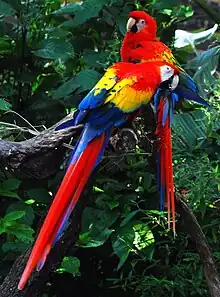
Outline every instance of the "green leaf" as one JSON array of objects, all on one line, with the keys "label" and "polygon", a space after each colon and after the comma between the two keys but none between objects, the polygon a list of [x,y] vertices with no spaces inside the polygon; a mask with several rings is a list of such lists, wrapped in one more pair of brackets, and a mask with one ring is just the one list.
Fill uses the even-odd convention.
[{"label": "green leaf", "polygon": [[72,14],[79,13],[79,15],[82,10],[83,10],[83,6],[81,4],[77,3],[71,3],[53,12],[54,15],[61,15]]},{"label": "green leaf", "polygon": [[5,221],[15,221],[23,217],[24,217],[25,213],[25,211],[13,211],[5,215],[4,220]]},{"label": "green leaf", "polygon": [[21,181],[17,179],[9,179],[7,180],[3,182],[2,181],[1,187],[6,190],[12,191],[18,189],[21,183]]},{"label": "green leaf", "polygon": [[126,34],[126,27],[127,19],[127,15],[125,16],[118,15],[116,18],[116,22],[120,32],[123,36]]},{"label": "green leaf", "polygon": [[4,99],[0,98],[0,110],[5,111],[6,111],[11,108],[12,105],[6,101]]},{"label": "green leaf", "polygon": [[66,27],[71,28],[77,27],[83,24],[92,18],[96,17],[100,14],[99,13],[104,6],[109,1],[103,0],[98,0],[100,1],[94,0],[86,0],[88,1],[84,1],[80,8],[75,6],[73,7],[76,9],[76,13],[73,20],[67,21],[62,24],[62,26]]},{"label": "green leaf", "polygon": [[198,69],[198,67],[208,63],[212,57],[219,54],[220,52],[220,46],[217,46],[203,52],[198,56],[191,60],[187,63],[187,68],[190,69]]},{"label": "green leaf", "polygon": [[80,276],[80,270],[79,272],[80,264],[80,260],[76,257],[72,257],[68,256],[70,257],[64,257],[61,264],[62,271],[65,272],[71,273],[74,277],[76,276]]},{"label": "green leaf", "polygon": [[105,64],[107,60],[108,54],[104,52],[98,52],[90,50],[85,50],[83,54],[83,59],[87,64],[90,68],[91,67],[103,68],[103,64]]},{"label": "green leaf", "polygon": [[207,138],[206,133],[207,121],[205,115],[205,113],[201,110],[196,110],[190,113],[178,114],[175,116],[174,121],[173,129],[175,133],[175,144],[176,148],[182,152],[184,150],[188,151],[192,151],[201,139],[205,140]]},{"label": "green leaf", "polygon": [[78,91],[76,92],[78,93],[89,90],[94,86],[101,77],[101,74],[94,70],[90,69],[85,69],[81,71],[80,71],[76,76],[74,80],[74,84],[76,85],[80,85],[80,87]]},{"label": "green leaf", "polygon": [[118,230],[118,232],[113,234],[112,237],[112,246],[113,250],[118,257],[119,257],[120,261],[118,265],[117,269],[120,269],[123,265],[124,264],[133,248],[133,244],[135,237],[135,233],[133,229],[133,223],[130,223],[123,227]]},{"label": "green leaf", "polygon": [[0,235],[6,232],[6,228],[7,228],[4,223],[5,223],[4,220],[5,219],[0,218]]},{"label": "green leaf", "polygon": [[220,46],[216,46],[216,47],[210,49],[204,52],[195,58],[189,61],[186,66],[189,69],[197,70],[196,71],[193,78],[197,82],[199,90],[202,96],[204,97],[206,96],[208,92],[212,90],[212,87],[215,81],[215,79],[213,75],[216,71],[217,67],[219,63],[220,53]]},{"label": "green leaf", "polygon": [[148,255],[147,255],[145,251],[145,256],[147,256],[149,257],[147,258],[152,258],[152,254],[154,247],[155,240],[152,232],[149,227],[146,223],[139,223],[141,224],[137,224],[133,227],[135,232],[135,237],[134,244],[137,249],[140,250],[147,249],[145,248],[152,247],[147,251],[149,252]]},{"label": "green leaf", "polygon": [[23,203],[19,202],[18,203],[14,203],[9,205],[6,212],[7,213],[14,211],[24,211],[25,213],[25,214],[19,221],[24,224],[30,226],[32,225],[35,217],[34,211],[32,207]]},{"label": "green leaf", "polygon": [[9,4],[3,1],[0,1],[0,18],[2,18],[8,16],[12,16],[16,14],[16,10]]},{"label": "green leaf", "polygon": [[4,0],[4,2],[6,2],[14,8],[15,10],[19,12],[23,10],[25,7],[23,4],[22,5],[20,0]]},{"label": "green leaf", "polygon": [[148,190],[150,187],[152,183],[152,175],[149,173],[147,173],[143,175],[143,186],[145,190]]},{"label": "green leaf", "polygon": [[105,229],[101,231],[96,230],[96,232],[93,231],[95,231],[93,228],[93,230],[89,232],[81,233],[79,236],[79,240],[77,241],[77,245],[84,248],[91,248],[98,247],[104,244],[107,240],[114,230],[109,229]]},{"label": "green leaf", "polygon": [[84,210],[82,218],[82,232],[79,237],[79,241],[76,243],[80,246],[85,248],[92,247],[96,247],[102,245],[108,238],[114,230],[108,228],[117,220],[118,214],[117,212],[110,212],[102,210],[91,208],[89,207]]},{"label": "green leaf", "polygon": [[45,40],[39,45],[39,49],[33,51],[34,54],[39,57],[53,60],[60,59],[66,59],[74,56],[74,51],[71,43],[64,40],[58,39],[51,39],[53,38]]},{"label": "green leaf", "polygon": [[12,225],[14,226],[9,226],[7,229],[7,233],[13,235],[14,235],[21,241],[26,243],[30,243],[33,242],[33,236],[34,230],[26,225],[17,223],[18,224]]},{"label": "green leaf", "polygon": [[179,5],[178,0],[160,0],[162,1],[158,1],[155,6],[155,8],[157,8],[161,10],[163,9],[172,8],[175,6]]},{"label": "green leaf", "polygon": [[4,190],[5,189],[0,189],[0,196],[14,198],[19,198],[18,194],[12,191]]},{"label": "green leaf", "polygon": [[32,199],[36,201],[37,202],[45,203],[49,203],[50,202],[52,198],[46,189],[40,188],[33,188],[35,189],[31,189],[27,191],[27,193],[30,199]]},{"label": "green leaf", "polygon": [[108,228],[117,220],[117,216],[118,216],[116,212],[108,212],[104,210],[94,209],[96,208],[87,207],[84,211],[82,217],[82,228],[81,228],[83,232],[86,232],[91,230],[95,227],[97,229],[102,230],[106,228]]},{"label": "green leaf", "polygon": [[132,212],[127,215],[126,215],[125,219],[121,222],[120,227],[123,227],[132,220],[133,217],[139,212],[140,212],[140,210],[136,210]]},{"label": "green leaf", "polygon": [[19,253],[24,252],[29,246],[30,248],[30,244],[29,243],[19,242],[7,242],[2,245],[2,251],[5,253],[12,252]]},{"label": "green leaf", "polygon": [[52,93],[53,98],[56,99],[60,99],[65,97],[70,94],[78,88],[80,87],[80,85],[75,83],[74,82],[75,78],[72,78],[65,82],[55,90]]}]

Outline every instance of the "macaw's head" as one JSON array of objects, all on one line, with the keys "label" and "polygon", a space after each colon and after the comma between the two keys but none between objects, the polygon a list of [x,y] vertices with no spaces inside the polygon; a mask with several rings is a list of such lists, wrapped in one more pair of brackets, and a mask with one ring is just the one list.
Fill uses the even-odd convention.
[{"label": "macaw's head", "polygon": [[132,32],[130,33],[136,34],[140,32],[143,32],[150,36],[152,38],[156,38],[157,25],[156,22],[153,17],[150,16],[150,15],[143,11],[132,11],[129,15],[129,19],[127,23],[127,32]]},{"label": "macaw's head", "polygon": [[154,62],[158,67],[159,65],[160,77],[161,83],[170,81],[169,82],[169,85],[173,91],[178,85],[179,83],[179,73],[180,73],[179,69],[175,66],[171,64],[162,62],[157,61],[159,62]]}]

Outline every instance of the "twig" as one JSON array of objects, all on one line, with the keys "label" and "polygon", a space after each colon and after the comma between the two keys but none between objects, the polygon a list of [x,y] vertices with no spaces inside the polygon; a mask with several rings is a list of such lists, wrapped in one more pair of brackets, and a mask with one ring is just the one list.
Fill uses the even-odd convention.
[{"label": "twig", "polygon": [[9,170],[17,171],[18,170],[22,173],[28,174],[29,176],[37,178],[45,178],[55,173],[59,166],[62,161],[63,155],[63,151],[62,146],[64,142],[68,140],[81,129],[84,125],[80,125],[73,127],[57,131],[54,129],[63,122],[64,122],[72,118],[73,114],[70,114],[55,125],[48,129],[39,133],[34,137],[25,141],[17,142],[8,141],[4,140],[0,140],[0,158],[1,166],[9,167]]},{"label": "twig", "polygon": [[39,132],[33,125],[22,116],[18,113],[16,111],[10,110],[8,111],[6,111],[5,114],[8,113],[13,113],[19,117],[28,124],[31,128],[37,132]]}]

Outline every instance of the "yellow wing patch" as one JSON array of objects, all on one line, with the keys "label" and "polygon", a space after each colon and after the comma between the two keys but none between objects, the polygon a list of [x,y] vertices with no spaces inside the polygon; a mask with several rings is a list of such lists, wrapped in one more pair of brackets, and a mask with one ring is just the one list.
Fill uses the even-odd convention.
[{"label": "yellow wing patch", "polygon": [[105,103],[112,103],[117,107],[123,111],[126,112],[130,112],[136,109],[142,105],[147,104],[150,100],[154,92],[149,89],[150,90],[137,90],[131,87],[137,82],[137,77],[129,77],[131,78],[126,78],[117,83],[112,89],[109,93],[108,97],[106,99]]},{"label": "yellow wing patch", "polygon": [[145,90],[136,90],[133,86],[139,82],[136,76],[131,76],[127,78],[121,79],[119,82],[119,78],[117,75],[117,68],[113,67],[108,68],[106,73],[96,85],[93,89],[94,96],[98,96],[104,89],[108,91],[104,104],[111,103],[115,105],[118,108],[125,112],[131,112],[140,107],[141,105],[149,103],[153,94],[153,91],[149,89]]},{"label": "yellow wing patch", "polygon": [[109,90],[116,84],[117,80],[116,69],[115,69],[112,67],[107,70],[107,71],[104,75],[95,86],[94,89],[95,90],[94,95],[99,95],[100,92],[104,89]]}]

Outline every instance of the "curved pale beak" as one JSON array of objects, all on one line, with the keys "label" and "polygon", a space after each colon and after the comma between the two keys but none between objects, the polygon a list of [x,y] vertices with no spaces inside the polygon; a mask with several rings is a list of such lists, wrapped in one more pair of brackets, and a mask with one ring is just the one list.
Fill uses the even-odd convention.
[{"label": "curved pale beak", "polygon": [[132,18],[129,18],[127,23],[126,30],[127,28],[127,32],[129,32],[133,26],[134,24],[135,26],[136,20]]}]

